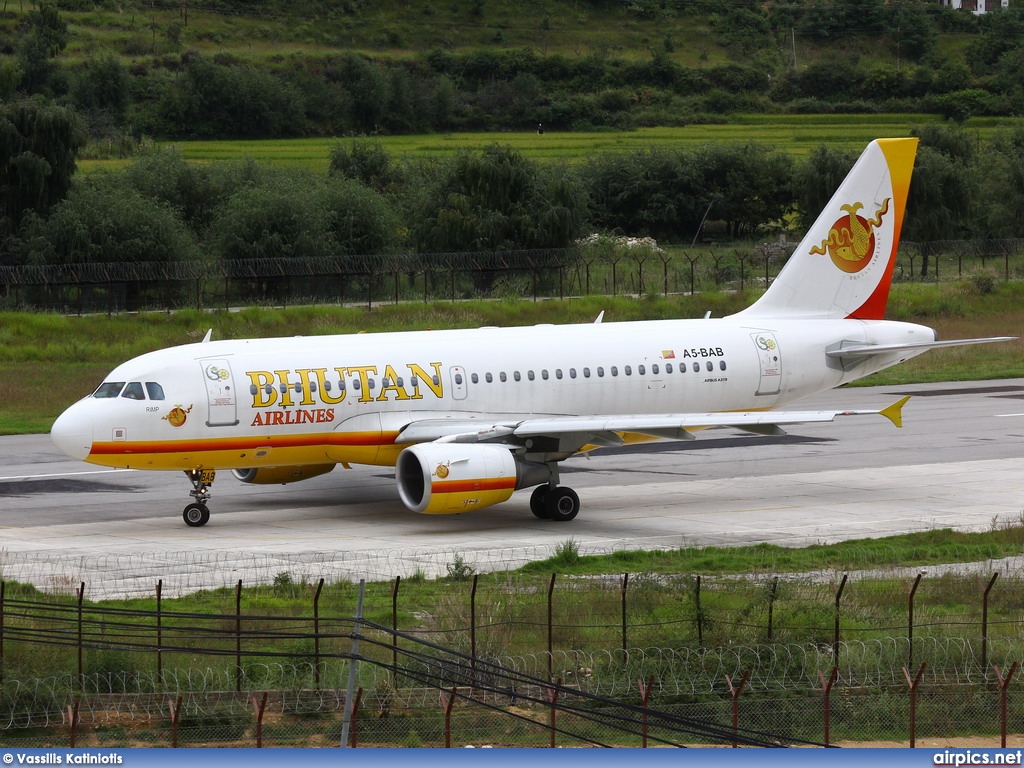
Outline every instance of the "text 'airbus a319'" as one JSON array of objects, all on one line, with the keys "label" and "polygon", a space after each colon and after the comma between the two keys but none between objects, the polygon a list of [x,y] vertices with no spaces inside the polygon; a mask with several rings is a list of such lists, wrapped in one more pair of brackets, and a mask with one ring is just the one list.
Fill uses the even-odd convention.
[{"label": "text 'airbus a319'", "polygon": [[938,341],[932,328],[883,320],[918,139],[879,139],[868,146],[825,209],[763,296],[748,309],[724,318],[210,341],[146,353],[117,367],[92,394],[68,408],[52,426],[53,441],[68,456],[104,466],[145,470],[185,470],[195,499],[182,514],[188,526],[203,526],[209,519],[209,489],[217,470],[228,470],[245,483],[289,483],[312,477],[352,463],[394,466],[399,496],[408,509],[427,514],[466,513],[506,501],[517,489],[535,487],[529,504],[536,517],[559,522],[575,518],[581,505],[575,491],[559,484],[559,463],[590,448],[654,439],[690,440],[701,429],[725,425],[758,434],[781,434],[785,424],[830,421],[841,415],[881,414],[900,427],[902,400],[880,411],[784,411],[776,408],[879,371],[935,347],[997,341],[1001,339]]}]

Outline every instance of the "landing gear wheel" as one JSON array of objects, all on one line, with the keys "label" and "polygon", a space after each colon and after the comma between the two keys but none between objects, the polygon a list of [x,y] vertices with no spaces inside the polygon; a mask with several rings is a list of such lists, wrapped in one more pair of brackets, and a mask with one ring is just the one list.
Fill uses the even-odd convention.
[{"label": "landing gear wheel", "polygon": [[539,519],[549,519],[549,513],[546,505],[546,501],[550,488],[547,484],[535,487],[530,499],[530,509],[534,516]]},{"label": "landing gear wheel", "polygon": [[193,503],[185,507],[183,514],[184,522],[191,527],[200,527],[206,524],[210,518],[210,510],[205,504]]},{"label": "landing gear wheel", "polygon": [[570,488],[560,486],[550,490],[546,495],[545,504],[548,518],[554,521],[570,521],[576,517],[580,509],[580,503],[578,495]]}]

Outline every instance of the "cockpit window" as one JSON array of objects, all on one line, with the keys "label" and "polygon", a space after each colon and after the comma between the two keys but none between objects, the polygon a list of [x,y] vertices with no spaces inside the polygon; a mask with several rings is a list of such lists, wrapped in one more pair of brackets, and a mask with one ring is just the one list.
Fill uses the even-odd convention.
[{"label": "cockpit window", "polygon": [[158,382],[146,382],[145,386],[150,400],[164,400],[165,398],[163,387]]},{"label": "cockpit window", "polygon": [[128,399],[141,400],[145,399],[145,395],[143,390],[143,386],[141,382],[129,382],[124,389],[121,396]]},{"label": "cockpit window", "polygon": [[105,382],[100,385],[94,393],[93,397],[102,399],[109,398],[114,398],[118,396],[125,385],[125,382]]}]

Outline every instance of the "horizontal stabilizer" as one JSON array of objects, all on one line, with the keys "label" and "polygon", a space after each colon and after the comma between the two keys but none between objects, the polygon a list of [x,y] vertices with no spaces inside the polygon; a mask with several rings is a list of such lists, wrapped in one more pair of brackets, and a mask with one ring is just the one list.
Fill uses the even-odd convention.
[{"label": "horizontal stabilizer", "polygon": [[826,351],[826,356],[838,359],[865,358],[897,352],[907,351],[920,352],[936,348],[992,343],[1014,340],[1017,337],[989,337],[982,338],[881,345],[862,344],[854,343],[848,346],[844,345]]}]

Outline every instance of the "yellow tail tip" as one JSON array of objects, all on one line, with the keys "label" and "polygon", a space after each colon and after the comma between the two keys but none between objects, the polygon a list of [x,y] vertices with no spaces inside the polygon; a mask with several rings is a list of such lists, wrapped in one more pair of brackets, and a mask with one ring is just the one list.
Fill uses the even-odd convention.
[{"label": "yellow tail tip", "polygon": [[903,424],[902,415],[902,408],[909,400],[911,396],[905,396],[891,405],[879,411],[880,414],[888,419],[898,428],[902,428]]}]

